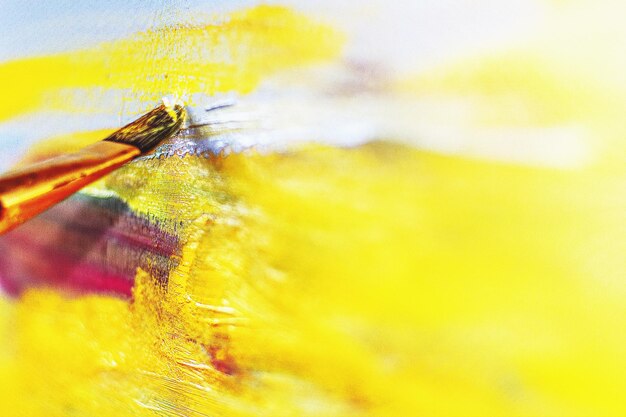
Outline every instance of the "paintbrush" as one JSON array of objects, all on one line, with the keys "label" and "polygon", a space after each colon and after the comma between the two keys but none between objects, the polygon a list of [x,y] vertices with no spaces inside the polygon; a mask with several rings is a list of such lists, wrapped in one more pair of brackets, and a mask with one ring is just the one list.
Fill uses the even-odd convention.
[{"label": "paintbrush", "polygon": [[148,153],[164,140],[176,134],[180,129],[186,114],[184,107],[179,104],[170,105],[165,99],[163,103],[133,122],[116,131],[101,141],[88,146],[77,152],[63,155],[12,171],[0,176],[0,235],[58,203],[84,187],[141,155]]}]

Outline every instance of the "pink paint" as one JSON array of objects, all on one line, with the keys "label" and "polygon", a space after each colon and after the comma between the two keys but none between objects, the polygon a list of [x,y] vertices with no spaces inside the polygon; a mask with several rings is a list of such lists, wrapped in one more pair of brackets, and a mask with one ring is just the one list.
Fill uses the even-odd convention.
[{"label": "pink paint", "polygon": [[168,272],[177,264],[178,239],[145,219],[137,216],[124,204],[115,199],[96,199],[84,196],[75,196],[8,233],[0,238],[0,286],[5,293],[17,296],[29,287],[51,287],[77,294],[109,294],[127,298],[131,296],[136,272],[139,267],[147,271],[163,284],[167,283]]}]

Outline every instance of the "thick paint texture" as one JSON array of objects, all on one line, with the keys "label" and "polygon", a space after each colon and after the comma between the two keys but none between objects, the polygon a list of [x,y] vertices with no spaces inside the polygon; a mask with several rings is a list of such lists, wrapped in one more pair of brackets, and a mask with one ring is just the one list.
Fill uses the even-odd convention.
[{"label": "thick paint texture", "polygon": [[2,403],[7,409],[24,411],[21,415],[117,415],[128,412],[137,415],[416,415],[619,415],[625,412],[621,394],[625,387],[624,335],[615,327],[624,313],[622,276],[624,243],[619,182],[598,172],[574,174],[441,157],[390,144],[379,143],[351,150],[314,147],[282,155],[234,155],[215,161],[194,157],[141,161],[120,170],[95,187],[117,192],[134,210],[181,223],[182,253],[165,289],[141,269],[137,272],[133,303],[100,295],[68,299],[52,290],[30,290],[18,301],[2,300],[5,343],[2,348]]}]

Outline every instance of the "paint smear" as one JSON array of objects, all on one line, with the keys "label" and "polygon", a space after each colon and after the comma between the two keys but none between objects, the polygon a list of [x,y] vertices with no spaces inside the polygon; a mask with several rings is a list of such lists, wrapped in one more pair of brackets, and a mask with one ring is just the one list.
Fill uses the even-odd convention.
[{"label": "paint smear", "polygon": [[[545,22],[537,27],[535,35],[509,46],[456,58],[427,71],[420,71],[406,77],[396,85],[397,91],[418,97],[435,99],[449,103],[445,126],[458,126],[457,135],[476,138],[475,142],[495,131],[502,138],[488,143],[491,148],[505,147],[513,142],[508,152],[524,152],[524,131],[530,128],[543,129],[540,141],[544,143],[546,155],[555,150],[554,159],[558,160],[559,155],[586,154],[576,165],[581,166],[590,162],[600,168],[622,172],[626,153],[626,129],[622,119],[626,104],[626,63],[619,40],[626,38],[626,32],[619,16],[624,14],[624,2],[595,2],[585,1],[555,1],[546,11]],[[552,140],[549,133],[550,129],[562,129],[570,133],[561,144]],[[522,139],[516,143],[514,128],[522,132]]]},{"label": "paint smear", "polygon": [[102,296],[71,298],[49,289],[29,289],[19,301],[0,298],[0,401],[4,410],[19,410],[22,416],[73,415],[304,416],[388,416],[392,415],[485,416],[623,415],[626,366],[621,317],[625,316],[623,200],[622,180],[596,173],[573,173],[443,157],[388,143],[377,143],[350,149],[311,147],[281,155],[234,154],[217,162],[195,157],[143,160],[124,167],[93,187],[116,192],[137,213],[149,213],[157,219],[175,219],[179,226],[181,251],[166,288],[141,268],[136,276],[133,302]]},{"label": "paint smear", "polygon": [[625,99],[616,92],[612,92],[610,84],[583,76],[574,69],[568,70],[565,64],[543,57],[539,53],[530,51],[510,51],[491,55],[468,58],[401,81],[398,85],[399,90],[421,95],[454,95],[468,99],[474,99],[477,112],[482,110],[476,122],[480,124],[516,126],[544,126],[562,123],[584,122],[605,120],[616,115],[618,108],[622,108]]},{"label": "paint smear", "polygon": [[0,65],[0,87],[4,96],[12,99],[0,102],[0,121],[25,113],[43,109],[79,112],[99,110],[98,100],[89,100],[93,96],[101,98],[107,89],[120,89],[125,91],[125,99],[133,104],[142,103],[148,108],[165,95],[175,95],[187,98],[188,105],[193,93],[211,94],[233,91],[244,93],[252,91],[264,77],[281,69],[326,60],[337,56],[340,52],[343,38],[337,31],[286,8],[275,6],[259,6],[222,17],[209,24],[194,26],[170,26],[137,34],[131,38],[102,44],[91,49],[11,61]]}]

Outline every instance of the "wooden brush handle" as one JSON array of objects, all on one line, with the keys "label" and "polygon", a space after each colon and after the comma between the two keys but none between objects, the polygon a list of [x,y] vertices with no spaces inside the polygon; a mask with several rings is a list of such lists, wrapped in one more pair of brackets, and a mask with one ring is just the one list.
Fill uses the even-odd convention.
[{"label": "wooden brush handle", "polygon": [[78,152],[61,156],[12,171],[0,177],[0,234],[7,231],[46,210],[91,183],[131,160],[140,154],[140,150],[132,145],[106,141],[101,141],[87,147]]}]

